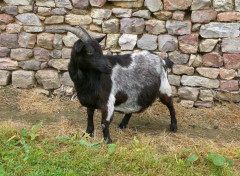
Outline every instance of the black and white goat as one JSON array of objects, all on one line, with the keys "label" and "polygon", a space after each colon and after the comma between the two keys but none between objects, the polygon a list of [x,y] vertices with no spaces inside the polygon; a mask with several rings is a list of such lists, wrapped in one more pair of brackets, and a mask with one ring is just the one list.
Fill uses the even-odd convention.
[{"label": "black and white goat", "polygon": [[109,143],[112,142],[109,131],[109,125],[113,118],[114,111],[121,112],[125,114],[123,119],[119,126],[121,128],[125,128],[130,120],[131,114],[141,112],[147,108],[159,97],[162,103],[168,107],[171,117],[171,121],[170,130],[176,132],[177,130],[177,121],[175,117],[175,112],[173,104],[171,89],[167,76],[167,67],[173,65],[169,59],[162,59],[156,54],[145,51],[130,54],[114,56],[108,55],[103,55],[102,50],[99,44],[104,38],[93,39],[83,27],[77,28],[66,26],[62,27],[56,27],[55,32],[62,31],[70,31],[79,37],[79,41],[76,41],[72,49],[71,58],[69,65],[69,73],[71,78],[74,83],[78,98],[81,104],[87,108],[88,122],[86,133],[92,134],[94,130],[93,116],[95,109],[100,109],[102,114],[102,121],[101,123],[103,132],[104,140]]}]

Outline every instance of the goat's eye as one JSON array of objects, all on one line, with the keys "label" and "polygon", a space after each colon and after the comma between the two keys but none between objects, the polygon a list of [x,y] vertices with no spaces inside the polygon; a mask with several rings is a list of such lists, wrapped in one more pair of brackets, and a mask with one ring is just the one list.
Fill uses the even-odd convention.
[{"label": "goat's eye", "polygon": [[87,52],[87,55],[93,55],[95,53],[93,52]]}]

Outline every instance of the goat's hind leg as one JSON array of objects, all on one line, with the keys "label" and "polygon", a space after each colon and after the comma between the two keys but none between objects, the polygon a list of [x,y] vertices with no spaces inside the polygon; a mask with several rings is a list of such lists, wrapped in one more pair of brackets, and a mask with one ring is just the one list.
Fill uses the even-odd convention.
[{"label": "goat's hind leg", "polygon": [[130,112],[129,114],[125,114],[124,118],[123,118],[121,123],[119,125],[120,130],[121,129],[125,129],[127,126],[130,119],[132,115]]},{"label": "goat's hind leg", "polygon": [[163,104],[167,106],[170,112],[171,119],[170,130],[174,132],[178,131],[177,130],[177,120],[175,116],[175,111],[173,103],[173,100],[172,96],[169,96],[165,94],[161,94],[160,92],[160,99]]},{"label": "goat's hind leg", "polygon": [[86,133],[90,135],[91,137],[93,135],[94,129],[94,125],[93,118],[95,109],[91,108],[87,108],[87,113],[88,117],[87,121],[88,121]]}]

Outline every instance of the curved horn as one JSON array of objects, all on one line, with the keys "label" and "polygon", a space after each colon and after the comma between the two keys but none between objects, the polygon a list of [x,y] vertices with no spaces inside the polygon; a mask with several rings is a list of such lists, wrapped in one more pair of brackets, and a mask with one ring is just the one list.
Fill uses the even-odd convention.
[{"label": "curved horn", "polygon": [[85,42],[90,39],[92,38],[88,35],[90,34],[86,34],[86,31],[81,29],[80,31],[80,29],[68,26],[60,26],[56,28],[58,29],[56,30],[63,30],[71,32],[77,36],[81,40],[84,42]]}]

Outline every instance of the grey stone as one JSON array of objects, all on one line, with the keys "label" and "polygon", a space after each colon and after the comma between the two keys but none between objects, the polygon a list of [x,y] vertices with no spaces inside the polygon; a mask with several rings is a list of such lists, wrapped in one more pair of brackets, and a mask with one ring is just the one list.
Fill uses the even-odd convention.
[{"label": "grey stone", "polygon": [[195,107],[200,107],[211,108],[213,105],[213,103],[211,102],[200,101],[196,101],[194,104]]},{"label": "grey stone", "polygon": [[10,52],[10,49],[6,47],[0,47],[0,57],[8,57]]},{"label": "grey stone", "polygon": [[10,48],[17,48],[19,47],[18,40],[18,35],[16,34],[9,34],[4,33],[0,34],[0,46]]},{"label": "grey stone", "polygon": [[62,37],[63,42],[65,45],[65,46],[69,47],[73,47],[74,43],[79,39],[76,35],[70,32],[68,32],[67,35],[63,36],[63,39]]},{"label": "grey stone", "polygon": [[219,80],[214,79],[210,79],[198,76],[191,76],[183,75],[181,80],[181,84],[187,86],[195,86],[199,87],[214,88],[218,88],[219,86]]},{"label": "grey stone", "polygon": [[123,34],[119,39],[119,44],[121,48],[121,50],[133,50],[134,46],[135,47],[137,40],[137,35],[131,34]]},{"label": "grey stone", "polygon": [[7,33],[20,33],[22,29],[22,28],[23,27],[18,24],[8,24],[6,28]]},{"label": "grey stone", "polygon": [[235,0],[235,7],[236,11],[239,11],[240,13],[240,0]]},{"label": "grey stone", "polygon": [[212,22],[208,24],[206,24],[201,26],[200,31],[200,35],[204,38],[214,38],[231,37],[238,37],[240,33],[239,30],[240,24],[236,23],[224,23],[216,22]]},{"label": "grey stone", "polygon": [[92,6],[97,7],[101,7],[108,1],[106,0],[89,0],[89,1],[91,5]]},{"label": "grey stone", "polygon": [[206,9],[210,9],[211,5],[211,0],[193,0],[191,7],[191,10],[199,10]]},{"label": "grey stone", "polygon": [[41,70],[37,71],[37,72],[35,76],[37,80],[37,82],[41,85],[43,85],[44,89],[55,89],[60,87],[60,81],[58,73],[56,70]]},{"label": "grey stone", "polygon": [[61,7],[69,9],[72,9],[73,8],[71,2],[68,0],[55,0],[56,7]]},{"label": "grey stone", "polygon": [[9,5],[31,5],[33,0],[5,0],[3,1]]},{"label": "grey stone", "polygon": [[200,52],[209,52],[213,51],[213,50],[218,42],[218,40],[214,39],[205,39],[201,41],[199,46]]},{"label": "grey stone", "polygon": [[60,80],[61,84],[65,86],[74,86],[74,85],[70,77],[69,72],[64,72],[61,77]]},{"label": "grey stone", "polygon": [[36,34],[34,34],[22,32],[22,33],[19,34],[19,38],[18,40],[19,44],[21,47],[30,48],[34,48],[36,41]]},{"label": "grey stone", "polygon": [[9,84],[11,76],[11,72],[10,71],[0,70],[0,86],[5,86]]},{"label": "grey stone", "polygon": [[83,9],[88,7],[89,5],[89,0],[72,0],[72,1],[74,8],[76,8]]},{"label": "grey stone", "polygon": [[51,52],[50,56],[51,58],[56,59],[60,59],[62,56],[62,50],[59,50],[55,49]]},{"label": "grey stone", "polygon": [[34,74],[35,75],[34,71],[28,71],[20,70],[16,70],[18,71],[13,71],[12,74],[12,84],[14,88],[32,88],[35,84],[35,78]]},{"label": "grey stone", "polygon": [[45,27],[39,26],[24,26],[24,30],[25,32],[36,33],[43,32],[44,28]]},{"label": "grey stone", "polygon": [[173,73],[179,75],[185,74],[188,75],[193,75],[194,73],[194,68],[192,67],[187,66],[183,65],[178,65],[174,64],[172,70]]},{"label": "grey stone", "polygon": [[137,17],[148,19],[150,19],[151,15],[150,11],[148,10],[139,10],[135,12],[132,14],[132,16]]},{"label": "grey stone", "polygon": [[200,90],[200,92],[199,99],[203,101],[213,101],[213,94],[211,90]]},{"label": "grey stone", "polygon": [[53,43],[53,47],[56,49],[62,49],[63,37],[63,35],[57,34],[55,34]]},{"label": "grey stone", "polygon": [[197,88],[187,87],[181,87],[178,89],[178,93],[179,97],[185,99],[195,101],[198,99],[199,91]]},{"label": "grey stone", "polygon": [[240,37],[236,38],[224,38],[222,41],[221,48],[222,46],[222,52],[233,53],[240,53]]},{"label": "grey stone", "polygon": [[140,18],[124,18],[120,20],[120,31],[121,33],[134,34],[142,34],[144,31],[145,26],[144,19]]},{"label": "grey stone", "polygon": [[49,66],[54,68],[58,70],[68,70],[68,67],[69,59],[51,59],[48,63]]},{"label": "grey stone", "polygon": [[213,96],[216,98],[216,99],[226,101],[233,102],[237,103],[240,102],[240,92],[230,92],[232,93],[228,92],[222,92],[218,91],[217,90],[216,95]]},{"label": "grey stone", "polygon": [[213,0],[213,6],[216,11],[229,11],[233,9],[233,4],[232,0]]},{"label": "grey stone", "polygon": [[67,14],[67,11],[63,8],[56,8],[51,11],[51,15],[63,15]]},{"label": "grey stone", "polygon": [[35,26],[40,26],[42,25],[39,19],[39,17],[32,13],[23,13],[25,14],[20,14],[16,16],[17,20],[22,24],[24,25]]},{"label": "grey stone", "polygon": [[42,69],[44,69],[48,68],[48,63],[46,62],[42,62],[40,67],[42,71]]},{"label": "grey stone", "polygon": [[17,6],[5,6],[1,8],[1,11],[10,15],[16,16],[18,14],[18,10]]},{"label": "grey stone", "polygon": [[159,35],[158,38],[158,46],[160,51],[168,52],[171,51],[175,51],[178,47],[178,41],[176,37],[169,35]]},{"label": "grey stone", "polygon": [[43,48],[34,48],[34,56],[36,60],[41,61],[48,61],[49,59],[49,51]]},{"label": "grey stone", "polygon": [[178,51],[172,51],[174,52],[170,52],[169,55],[169,59],[175,64],[185,64],[187,63],[189,59],[189,55],[187,54],[183,54]]},{"label": "grey stone", "polygon": [[119,31],[119,20],[117,19],[109,19],[111,20],[107,20],[102,23],[102,27],[103,33],[118,33]]},{"label": "grey stone", "polygon": [[72,49],[68,48],[63,48],[62,51],[62,58],[65,59],[70,59],[71,57],[71,53]]},{"label": "grey stone", "polygon": [[193,24],[192,27],[192,31],[195,32],[200,30],[201,24],[200,24],[196,23],[198,24]]},{"label": "grey stone", "polygon": [[168,33],[168,34],[175,35],[181,35],[190,34],[191,32],[191,22],[189,21],[176,21],[170,20],[172,21],[167,21],[166,26]]},{"label": "grey stone", "polygon": [[112,13],[112,11],[107,9],[92,9],[91,12],[91,17],[97,19],[101,19],[101,20],[105,19],[109,19]]},{"label": "grey stone", "polygon": [[0,58],[0,70],[14,70],[18,69],[18,62],[16,61],[14,61],[9,58]]},{"label": "grey stone", "polygon": [[34,71],[39,70],[40,70],[41,62],[34,60],[31,60],[27,61],[23,61],[19,62],[19,67],[20,67],[25,70],[36,70]]},{"label": "grey stone", "polygon": [[153,35],[145,34],[137,41],[137,44],[138,48],[145,50],[153,50],[157,49],[157,36]]},{"label": "grey stone", "polygon": [[173,75],[168,75],[168,80],[170,84],[171,85],[176,86],[180,86],[181,76]]},{"label": "grey stone", "polygon": [[28,60],[32,57],[33,57],[33,53],[32,49],[18,48],[16,49],[11,49],[11,52],[10,57],[15,60],[21,61]]},{"label": "grey stone", "polygon": [[163,9],[163,5],[161,0],[145,0],[144,4],[151,12],[155,12],[159,11]]},{"label": "grey stone", "polygon": [[36,5],[38,6],[51,7],[55,7],[55,3],[54,0],[36,0]]},{"label": "grey stone", "polygon": [[147,32],[153,34],[158,35],[162,33],[165,33],[166,31],[165,25],[165,21],[155,20],[149,20],[145,23],[146,25],[146,31],[149,31]]},{"label": "grey stone", "polygon": [[113,8],[112,11],[115,16],[119,18],[120,16],[120,18],[127,17],[131,17],[132,13],[132,9],[118,8]]}]

